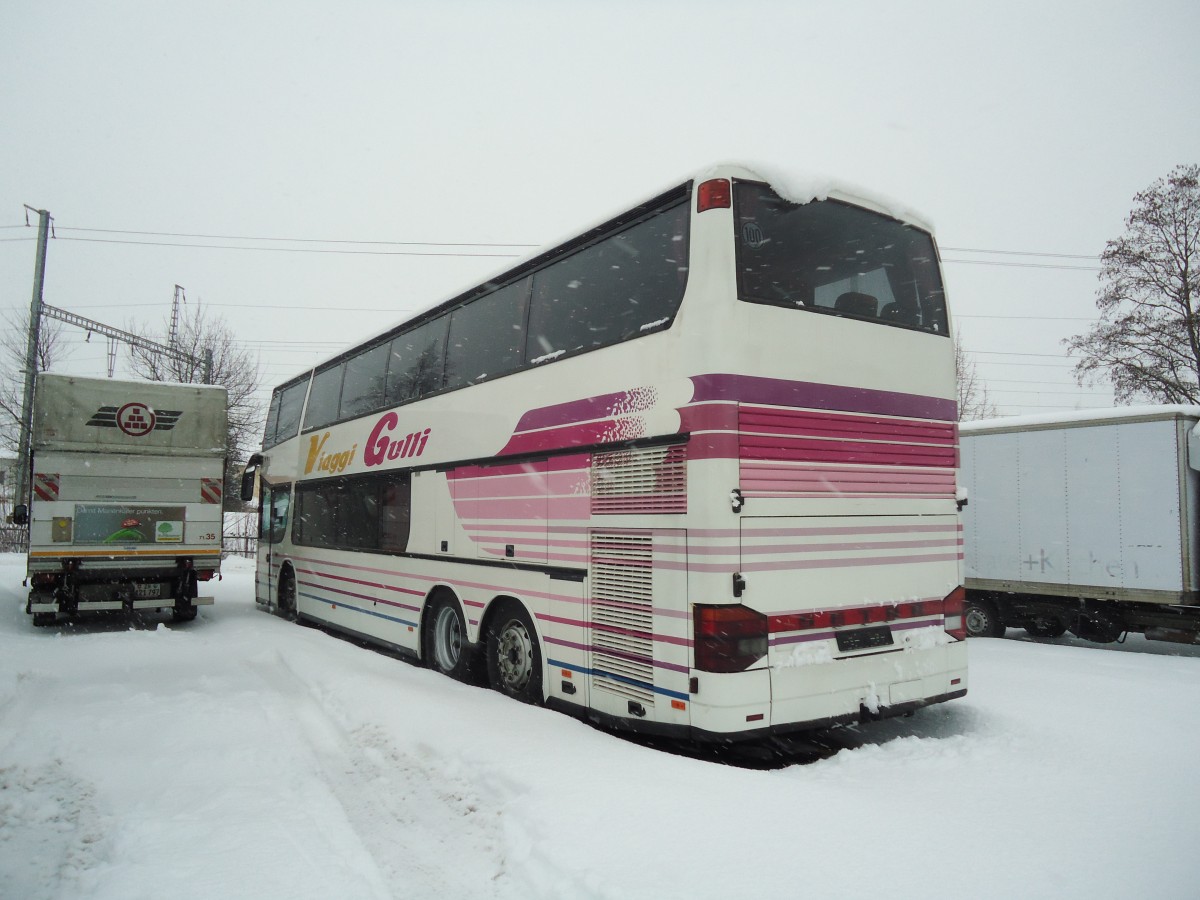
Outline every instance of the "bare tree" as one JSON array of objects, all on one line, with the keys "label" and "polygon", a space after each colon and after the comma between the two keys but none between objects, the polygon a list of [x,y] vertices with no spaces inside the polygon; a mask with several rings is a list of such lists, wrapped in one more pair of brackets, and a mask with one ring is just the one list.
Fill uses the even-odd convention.
[{"label": "bare tree", "polygon": [[[240,467],[259,440],[263,423],[263,410],[254,397],[261,381],[257,358],[238,344],[231,329],[221,317],[210,317],[198,302],[180,316],[176,348],[200,361],[208,351],[212,353],[212,382],[225,387],[228,394],[228,452],[225,483],[226,508],[239,509],[237,486],[240,480]],[[130,345],[128,349],[130,365],[135,374],[149,380],[196,384],[204,381],[204,366]],[[161,335],[151,338],[165,345],[169,328],[168,319],[163,325]],[[127,329],[149,337],[152,331],[136,323]]]},{"label": "bare tree", "polygon": [[955,337],[955,365],[957,388],[959,420],[964,421],[995,417],[998,412],[989,397],[986,386],[978,375],[974,361],[967,354],[961,340],[961,333],[956,330]]},{"label": "bare tree", "polygon": [[1126,221],[1125,235],[1107,243],[1102,255],[1101,286],[1096,299],[1102,318],[1090,331],[1063,341],[1080,359],[1073,371],[1079,384],[1111,380],[1117,403],[1130,403],[1140,399],[1169,403],[1200,403],[1200,317],[1195,306],[1200,299],[1200,165],[1181,165],[1134,197],[1134,206]]},{"label": "bare tree", "polygon": [[[20,313],[6,313],[0,328],[0,450],[16,454],[19,448],[24,397],[25,366],[30,318],[28,309]],[[35,373],[47,372],[62,358],[66,347],[62,339],[62,323],[42,317],[35,361]]]}]

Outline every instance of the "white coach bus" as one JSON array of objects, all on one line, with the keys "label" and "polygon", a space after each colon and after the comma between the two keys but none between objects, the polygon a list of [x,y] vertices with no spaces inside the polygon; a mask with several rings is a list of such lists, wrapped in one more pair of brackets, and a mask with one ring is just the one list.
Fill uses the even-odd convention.
[{"label": "white coach bus", "polygon": [[440,672],[606,724],[700,740],[739,739],[893,715],[965,695],[967,685],[961,590],[962,538],[956,504],[957,447],[954,352],[937,252],[928,227],[885,203],[832,185],[802,184],[740,166],[720,165],[530,258],[280,386],[273,394],[261,454],[250,460],[244,494],[260,475],[261,520],[256,601],[262,606],[413,655]]}]

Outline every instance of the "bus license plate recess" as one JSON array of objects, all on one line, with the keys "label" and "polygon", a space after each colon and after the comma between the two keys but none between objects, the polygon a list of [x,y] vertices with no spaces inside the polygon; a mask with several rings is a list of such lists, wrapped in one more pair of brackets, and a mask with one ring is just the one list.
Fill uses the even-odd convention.
[{"label": "bus license plate recess", "polygon": [[876,647],[893,645],[893,639],[890,627],[886,625],[882,626],[858,629],[851,631],[841,631],[836,633],[836,638],[839,651],[847,652]]}]

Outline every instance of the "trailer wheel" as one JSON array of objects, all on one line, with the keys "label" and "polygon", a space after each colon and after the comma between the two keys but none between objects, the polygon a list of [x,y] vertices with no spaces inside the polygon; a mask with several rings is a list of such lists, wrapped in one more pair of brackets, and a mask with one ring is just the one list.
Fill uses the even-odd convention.
[{"label": "trailer wheel", "polygon": [[57,614],[52,612],[36,612],[31,615],[34,627],[44,627],[53,626],[57,620]]},{"label": "trailer wheel", "polygon": [[298,609],[296,599],[296,587],[294,574],[291,569],[285,567],[280,574],[277,596],[277,614],[288,621],[295,622],[299,621]]},{"label": "trailer wheel", "polygon": [[423,632],[423,658],[431,669],[459,681],[469,680],[471,665],[471,647],[466,636],[466,625],[457,602],[452,595],[443,592],[432,597],[425,612],[426,622]]},{"label": "trailer wheel", "polygon": [[542,657],[535,630],[528,614],[520,604],[512,600],[501,600],[487,630],[487,658],[489,685],[501,693],[527,703],[537,704],[542,702]]},{"label": "trailer wheel", "polygon": [[1032,619],[1025,624],[1025,630],[1030,636],[1038,638],[1059,638],[1067,631],[1067,625],[1063,620],[1055,616],[1039,616]]},{"label": "trailer wheel", "polygon": [[964,621],[968,637],[1002,637],[1006,631],[1005,627],[1001,622],[995,606],[988,600],[970,596],[966,601],[964,607]]}]

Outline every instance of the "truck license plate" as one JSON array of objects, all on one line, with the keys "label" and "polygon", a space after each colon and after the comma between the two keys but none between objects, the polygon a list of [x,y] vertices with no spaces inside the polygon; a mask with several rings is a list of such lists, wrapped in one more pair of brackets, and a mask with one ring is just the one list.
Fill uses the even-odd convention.
[{"label": "truck license plate", "polygon": [[875,647],[893,645],[893,638],[890,628],[885,625],[880,627],[865,628],[849,631],[837,632],[836,637],[839,651],[846,652]]},{"label": "truck license plate", "polygon": [[137,599],[158,599],[162,594],[162,585],[158,583],[134,583],[134,594]]}]

